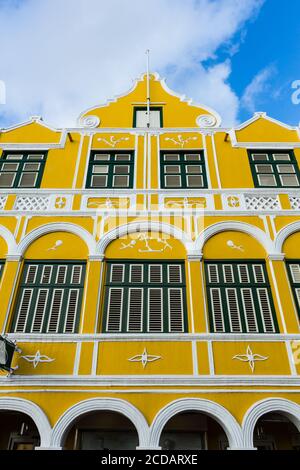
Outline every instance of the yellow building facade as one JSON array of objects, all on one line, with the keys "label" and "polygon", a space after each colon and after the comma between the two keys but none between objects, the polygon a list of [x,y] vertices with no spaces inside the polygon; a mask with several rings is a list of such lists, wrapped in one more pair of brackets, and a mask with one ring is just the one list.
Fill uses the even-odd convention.
[{"label": "yellow building facade", "polygon": [[0,449],[161,449],[300,449],[300,342],[299,325],[300,303],[300,136],[298,128],[289,126],[260,113],[236,128],[223,128],[216,112],[172,92],[156,74],[142,76],[128,93],[83,112],[76,128],[58,129],[50,127],[37,116],[24,123],[0,131],[0,332],[19,347],[13,358],[14,373],[0,372]]}]

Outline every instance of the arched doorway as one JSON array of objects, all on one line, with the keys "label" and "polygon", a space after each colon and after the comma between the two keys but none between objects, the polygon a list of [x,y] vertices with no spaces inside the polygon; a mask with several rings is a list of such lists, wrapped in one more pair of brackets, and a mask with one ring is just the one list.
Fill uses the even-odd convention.
[{"label": "arched doorway", "polygon": [[131,421],[125,416],[120,413],[112,411],[94,411],[79,417],[71,426],[65,438],[64,449],[69,450],[129,450],[136,449],[139,443],[138,435],[135,427]]},{"label": "arched doorway", "polygon": [[0,410],[0,426],[1,430],[0,437],[0,450],[31,450],[40,445],[40,436],[37,428],[33,420],[27,415],[18,411]]},{"label": "arched doorway", "polygon": [[254,447],[260,450],[300,450],[300,434],[296,426],[292,423],[288,417],[278,412],[270,412],[261,416],[255,425],[253,439]]},{"label": "arched doorway", "polygon": [[224,450],[229,447],[227,436],[221,426],[212,417],[200,412],[188,411],[186,412],[178,413],[169,420],[164,427],[160,437],[159,445],[164,450],[193,450]]}]

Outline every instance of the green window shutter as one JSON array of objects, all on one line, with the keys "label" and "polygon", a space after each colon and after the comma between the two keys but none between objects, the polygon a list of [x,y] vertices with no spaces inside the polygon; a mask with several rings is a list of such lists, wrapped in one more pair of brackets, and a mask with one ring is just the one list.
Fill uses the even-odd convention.
[{"label": "green window shutter", "polygon": [[259,332],[272,333],[278,332],[278,327],[271,295],[271,291],[268,283],[267,274],[264,262],[250,262],[242,263],[235,261],[215,261],[205,263],[208,305],[210,320],[211,331],[216,332],[221,332],[242,333],[251,332],[255,333]]},{"label": "green window shutter", "polygon": [[55,333],[58,331],[59,321],[62,309],[64,291],[65,290],[56,288],[53,292],[52,300],[49,313],[49,320],[47,330],[47,332],[51,333]]},{"label": "green window shutter", "polygon": [[37,297],[36,302],[35,309],[33,317],[32,332],[41,332],[44,318],[45,316],[48,297],[49,293],[49,289],[39,289],[37,293]]},{"label": "green window shutter", "polygon": [[295,302],[298,313],[298,315],[300,320],[300,260],[287,260],[286,263],[288,275],[290,282]]},{"label": "green window shutter", "polygon": [[212,330],[216,332],[223,332],[225,331],[224,324],[223,303],[222,304],[221,290],[218,288],[211,288],[210,291],[210,300],[211,304],[210,307],[212,311],[213,326]]},{"label": "green window shutter", "polygon": [[108,262],[103,323],[103,332],[126,332],[130,333],[139,332],[183,332],[187,330],[186,311],[185,284],[183,264],[176,262],[159,263],[150,261],[121,263],[117,261]]},{"label": "green window shutter", "polygon": [[183,293],[182,288],[168,288],[169,315],[170,331],[175,332],[184,332],[184,320],[183,297]]},{"label": "green window shutter", "polygon": [[128,303],[128,321],[127,328],[128,332],[141,332],[143,329],[143,288],[129,288]]},{"label": "green window shutter", "polygon": [[259,288],[257,290],[260,308],[261,313],[264,325],[264,331],[267,332],[274,332],[275,330],[273,319],[270,302],[268,290],[264,288]]},{"label": "green window shutter", "polygon": [[194,151],[184,151],[162,150],[160,153],[160,164],[161,184],[161,188],[170,189],[200,189],[208,187],[204,156],[203,150]]},{"label": "green window shutter", "polygon": [[87,188],[93,188],[97,189],[110,188],[128,189],[133,188],[134,178],[134,151],[130,150],[126,151],[120,151],[116,150],[106,151],[95,150],[91,151],[88,169],[86,185]]},{"label": "green window shutter", "polygon": [[244,311],[245,311],[245,315],[247,327],[247,331],[253,333],[259,332],[258,331],[258,326],[256,317],[255,308],[252,291],[251,288],[241,288],[241,293]]},{"label": "green window shutter", "polygon": [[118,288],[114,287],[109,289],[108,294],[107,320],[107,324],[106,329],[107,332],[120,332],[121,330],[122,311],[123,303],[123,298],[124,288]]},{"label": "green window shutter", "polygon": [[230,328],[232,332],[241,332],[242,328],[241,327],[241,322],[239,306],[238,301],[237,290],[233,288],[226,288],[226,293],[227,307],[230,324]]},{"label": "green window shutter", "polygon": [[18,309],[18,313],[15,331],[18,332],[25,332],[25,329],[31,307],[32,300],[33,294],[33,289],[27,289],[25,288],[22,293],[20,304]]},{"label": "green window shutter", "polygon": [[79,289],[70,289],[68,293],[68,299],[66,315],[65,320],[64,331],[67,333],[73,333],[75,332],[76,320],[76,313],[78,308],[79,298],[80,293]]},{"label": "green window shutter", "polygon": [[36,188],[40,187],[48,151],[4,151],[0,161],[0,188]]},{"label": "green window shutter", "polygon": [[149,288],[148,293],[148,332],[162,332],[163,328],[163,292],[161,288]]},{"label": "green window shutter", "polygon": [[291,188],[300,186],[300,177],[298,165],[293,150],[284,150],[280,151],[276,150],[248,150],[248,155],[254,183],[255,187],[289,187]]},{"label": "green window shutter", "polygon": [[14,320],[12,327],[12,331],[18,332],[35,333],[72,333],[77,331],[81,306],[84,282],[85,265],[71,262],[65,263],[58,262],[56,263],[25,263],[15,311]]}]

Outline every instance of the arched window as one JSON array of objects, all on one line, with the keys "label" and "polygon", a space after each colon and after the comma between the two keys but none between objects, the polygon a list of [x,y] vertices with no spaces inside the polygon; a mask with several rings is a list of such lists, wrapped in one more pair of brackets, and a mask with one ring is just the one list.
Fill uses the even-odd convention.
[{"label": "arched window", "polygon": [[274,333],[279,332],[265,258],[265,252],[261,245],[249,235],[241,232],[228,231],[213,235],[204,246],[204,257],[207,299],[210,327],[210,331],[220,333]]},{"label": "arched window", "polygon": [[135,232],[119,238],[110,243],[105,253],[106,263],[106,275],[102,322],[102,331],[106,333],[178,333],[187,331],[187,315],[185,261],[186,253],[183,244],[169,235],[158,232]]},{"label": "arched window", "polygon": [[24,254],[24,261],[10,329],[12,332],[29,333],[74,333],[78,331],[85,279],[87,251],[87,246],[78,236],[67,232],[54,232],[42,236],[32,242]]}]

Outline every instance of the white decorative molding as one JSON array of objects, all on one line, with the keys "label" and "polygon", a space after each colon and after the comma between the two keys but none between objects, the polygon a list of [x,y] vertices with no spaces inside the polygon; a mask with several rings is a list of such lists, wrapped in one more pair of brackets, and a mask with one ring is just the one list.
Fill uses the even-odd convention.
[{"label": "white decorative molding", "polygon": [[24,212],[36,212],[59,211],[71,210],[72,200],[72,196],[63,194],[59,195],[56,194],[40,195],[38,193],[35,195],[30,194],[22,195],[17,195],[14,205],[14,210]]},{"label": "white decorative molding", "polygon": [[286,399],[280,398],[274,398],[269,398],[259,401],[252,405],[244,415],[242,427],[243,431],[244,447],[250,448],[253,447],[253,440],[254,432],[256,424],[260,417],[268,413],[273,412],[280,413],[285,416],[295,425],[300,433],[300,405],[292,401]]},{"label": "white decorative molding", "polygon": [[285,241],[288,237],[294,233],[299,231],[300,233],[300,221],[296,221],[298,222],[293,222],[289,224],[284,227],[276,234],[275,241],[275,250],[273,251],[281,253],[282,251],[283,245]]},{"label": "white decorative molding", "polygon": [[289,200],[291,205],[291,208],[294,210],[300,210],[300,197],[298,196],[289,196]]},{"label": "white decorative molding", "polygon": [[248,345],[247,347],[246,354],[239,354],[232,357],[233,361],[235,359],[239,360],[243,362],[248,362],[249,365],[252,372],[253,373],[255,369],[255,362],[258,361],[264,361],[270,358],[268,357],[253,353],[250,346]]},{"label": "white decorative molding", "polygon": [[173,401],[160,410],[155,417],[150,428],[150,447],[158,447],[161,435],[165,426],[172,417],[180,413],[189,412],[191,411],[204,413],[219,423],[226,434],[229,442],[230,449],[234,449],[242,447],[243,443],[242,431],[240,426],[236,420],[229,411],[219,404],[209,400],[196,398],[184,398]]},{"label": "white decorative molding", "polygon": [[44,355],[41,354],[39,350],[34,354],[36,355],[30,355],[22,356],[20,357],[28,362],[32,363],[33,367],[36,368],[39,364],[40,363],[47,363],[55,361],[55,358],[49,358],[48,356]]},{"label": "white decorative molding", "polygon": [[47,196],[17,196],[16,200],[14,204],[14,209],[20,211],[24,212],[29,211],[47,211],[49,207],[50,198]]},{"label": "white decorative molding", "polygon": [[283,253],[269,253],[267,258],[271,261],[283,261],[285,258],[285,254]]},{"label": "white decorative molding", "polygon": [[207,114],[205,114],[198,116],[196,119],[196,124],[200,127],[205,128],[216,127],[218,123],[217,124],[217,120],[215,116]]},{"label": "white decorative molding", "polygon": [[280,210],[281,208],[278,196],[259,196],[245,195],[245,204],[246,210],[253,210],[257,211],[272,210],[270,211],[276,210]]},{"label": "white decorative molding", "polygon": [[29,400],[15,397],[4,397],[0,399],[0,410],[11,411],[16,411],[25,414],[31,418],[37,427],[40,437],[40,447],[48,447],[50,443],[51,429],[49,421],[46,415],[39,406]]},{"label": "white decorative molding", "polygon": [[[145,376],[131,374],[127,374],[121,375],[114,375],[83,376],[38,374],[28,375],[14,375],[7,378],[6,376],[0,377],[0,384],[8,388],[4,389],[0,387],[0,393],[14,393],[15,388],[25,387],[25,392],[28,393],[26,387],[30,386],[39,387],[44,391],[45,387],[57,387],[62,391],[67,387],[73,386],[76,392],[76,387],[81,387],[90,392],[95,390],[98,393],[97,387],[107,387],[112,392],[111,387],[126,387],[125,394],[135,393],[133,389],[127,387],[137,387],[139,391],[146,387],[153,391],[153,387],[161,387],[164,391],[166,386],[171,387],[183,387],[186,392],[189,387],[199,387],[199,394],[201,391],[201,387],[211,387],[212,393],[217,393],[216,387],[224,387],[224,393],[228,393],[228,387],[245,387],[244,392],[249,393],[248,387],[258,387],[256,390],[261,393],[270,393],[269,387],[278,387],[279,393],[295,393],[295,387],[300,387],[300,380],[299,376],[285,375],[272,376],[268,375],[219,375],[210,376],[178,375],[168,375],[148,374]],[[190,392],[195,393],[194,388]],[[31,389],[31,394],[35,391]],[[237,394],[240,391],[235,390]],[[206,393],[204,389],[202,393]]]},{"label": "white decorative molding", "polygon": [[[185,102],[188,106],[192,106],[200,108],[205,111],[211,114],[216,120],[216,126],[221,126],[221,117],[216,111],[209,107],[205,105],[195,102],[191,99],[187,99],[185,95],[179,94],[169,88],[164,78],[161,78],[157,72],[150,72],[151,79],[155,81],[159,81],[163,89],[169,94],[178,98],[181,102]],[[142,74],[141,76],[134,81],[132,87],[127,91],[121,94],[117,95],[103,103],[97,105],[87,109],[81,113],[78,119],[79,126],[80,125],[82,117],[93,111],[106,106],[113,102],[115,102],[120,98],[124,97],[128,95],[135,90],[138,84],[146,79],[146,74]],[[135,127],[133,130],[136,131]],[[172,129],[169,130],[172,132]]]},{"label": "white decorative molding", "polygon": [[63,245],[63,241],[61,240],[56,240],[54,244],[55,245],[50,246],[52,247],[47,248],[46,252],[47,251],[56,251],[59,247]]},{"label": "white decorative molding", "polygon": [[89,115],[87,116],[81,117],[79,121],[79,125],[85,128],[92,128],[90,129],[96,128],[98,127],[100,123],[100,118],[97,116],[93,115]]},{"label": "white decorative molding", "polygon": [[178,134],[177,137],[177,139],[169,137],[164,137],[165,142],[166,141],[170,141],[182,148],[184,148],[185,144],[189,142],[190,141],[195,141],[199,139],[195,136],[189,136],[185,138],[182,137],[182,134]]},{"label": "white decorative molding", "polygon": [[7,200],[7,196],[1,195],[0,198],[0,210],[4,210],[5,205]]},{"label": "white decorative molding", "polygon": [[226,244],[229,248],[243,252],[245,251],[242,245],[238,245],[234,244],[235,243],[231,240],[228,240],[226,243]]},{"label": "white decorative molding", "polygon": [[57,342],[62,343],[84,341],[89,342],[93,341],[110,342],[138,341],[142,342],[149,341],[173,341],[177,342],[182,341],[187,341],[242,342],[267,342],[300,341],[300,333],[289,334],[283,333],[219,333],[98,333],[94,334],[58,333],[47,333],[47,336],[43,333],[7,333],[7,336],[10,340],[20,342],[38,342],[53,343]]},{"label": "white decorative molding", "polygon": [[135,427],[139,438],[139,446],[146,447],[149,441],[149,427],[145,418],[141,412],[137,408],[127,401],[121,399],[109,398],[94,398],[82,401],[69,408],[58,420],[53,429],[51,440],[51,446],[56,447],[63,447],[66,436],[68,431],[78,418],[88,413],[100,411],[108,411],[120,413],[129,419]]},{"label": "white decorative molding", "polygon": [[144,369],[145,368],[149,362],[153,362],[163,358],[161,356],[149,355],[145,346],[143,353],[140,355],[136,355],[128,359],[128,361],[133,362],[141,362],[141,363]]},{"label": "white decorative molding", "polygon": [[110,147],[115,148],[117,144],[123,141],[128,141],[129,139],[129,137],[121,137],[118,139],[116,139],[114,135],[111,135],[109,139],[109,140],[106,138],[97,138],[97,141],[101,142],[101,141],[105,143],[110,146]]},{"label": "white decorative molding", "polygon": [[[137,244],[142,244],[141,248],[137,248],[140,253],[163,252],[166,250],[172,250],[173,248],[168,242],[166,239],[162,238],[151,237],[145,234],[146,233],[142,233],[135,239],[133,239],[128,243],[121,242],[121,246],[120,250],[131,249],[137,246]],[[152,241],[154,240],[163,248],[155,249],[151,246],[151,241]]]},{"label": "white decorative molding", "polygon": [[98,242],[96,250],[98,254],[104,254],[107,247],[112,241],[123,236],[127,235],[131,233],[140,232],[159,232],[166,233],[181,241],[188,251],[192,246],[193,242],[187,235],[186,233],[176,227],[169,224],[159,222],[155,222],[150,220],[146,220],[144,221],[132,222],[132,223],[121,225],[114,229],[104,234],[102,238]]},{"label": "white decorative molding", "polygon": [[1,225],[0,226],[0,236],[4,239],[7,244],[8,250],[7,254],[10,255],[14,255],[16,254],[16,250],[17,244],[15,238],[11,232],[5,227]]},{"label": "white decorative molding", "polygon": [[[24,254],[27,249],[31,244],[35,240],[46,234],[56,232],[69,232],[74,234],[81,238],[87,245],[90,255],[95,254],[96,243],[92,235],[86,230],[78,225],[70,223],[58,222],[56,223],[50,223],[37,228],[32,231],[23,238],[21,242],[17,246],[15,254]],[[1,230],[0,233],[1,236]]]},{"label": "white decorative molding", "polygon": [[194,248],[202,253],[204,244],[213,236],[218,233],[226,231],[236,231],[245,233],[250,235],[263,245],[267,253],[276,253],[277,251],[274,246],[273,242],[267,235],[263,230],[253,225],[247,223],[234,221],[228,222],[219,222],[210,226],[206,227],[199,235],[195,242]]}]

